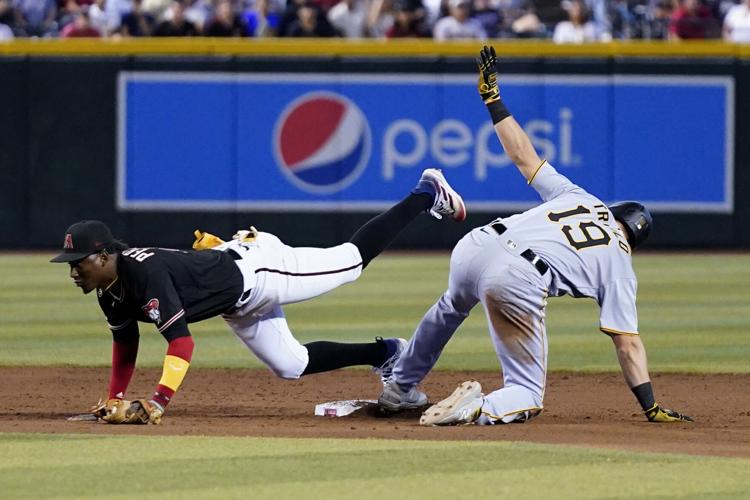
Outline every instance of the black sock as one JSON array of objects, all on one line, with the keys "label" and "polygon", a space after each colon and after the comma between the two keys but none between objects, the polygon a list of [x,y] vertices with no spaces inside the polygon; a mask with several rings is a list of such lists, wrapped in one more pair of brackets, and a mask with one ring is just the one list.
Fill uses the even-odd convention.
[{"label": "black sock", "polygon": [[639,403],[642,407],[644,411],[651,409],[655,404],[655,400],[652,385],[650,381],[649,382],[643,383],[635,387],[631,388]]},{"label": "black sock", "polygon": [[370,261],[382,252],[397,236],[407,225],[421,213],[429,209],[433,203],[433,197],[427,193],[411,194],[385,212],[373,218],[362,226],[351,238],[350,242],[358,246],[363,262],[363,269],[368,265]]},{"label": "black sock", "polygon": [[387,349],[385,342],[357,343],[342,343],[323,341],[317,341],[303,345],[307,348],[309,361],[302,375],[324,372],[350,366],[364,365],[379,366],[384,362]]}]

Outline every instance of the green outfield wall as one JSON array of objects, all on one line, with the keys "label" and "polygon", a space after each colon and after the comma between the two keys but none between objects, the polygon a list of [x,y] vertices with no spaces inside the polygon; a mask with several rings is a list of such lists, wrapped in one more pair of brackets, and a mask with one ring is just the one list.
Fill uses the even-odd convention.
[{"label": "green outfield wall", "polygon": [[[109,223],[117,235],[133,244],[183,247],[190,244],[192,231],[198,227],[227,236],[240,226],[253,225],[273,232],[292,245],[329,245],[346,238],[375,212],[330,209],[326,211],[245,209],[169,211],[125,210],[118,208],[116,192],[118,75],[124,71],[153,72],[210,72],[226,74],[271,74],[293,71],[303,73],[389,74],[456,75],[469,73],[478,43],[397,42],[325,40],[321,41],[180,39],[146,40],[21,40],[0,45],[0,249],[38,249],[58,246],[64,229],[72,222],[84,218],[99,218]],[[685,76],[722,76],[733,80],[732,207],[722,212],[661,211],[656,218],[658,226],[649,247],[656,248],[745,248],[750,246],[750,84],[750,47],[716,42],[696,43],[616,43],[580,46],[561,46],[543,42],[496,42],[503,59],[504,75],[668,75],[678,81]],[[485,223],[501,213],[471,213],[467,225],[435,225],[419,220],[401,236],[395,246],[402,248],[448,248],[474,225]],[[680,127],[681,123],[665,123],[664,127]],[[649,113],[648,103],[644,103],[643,113]]]}]

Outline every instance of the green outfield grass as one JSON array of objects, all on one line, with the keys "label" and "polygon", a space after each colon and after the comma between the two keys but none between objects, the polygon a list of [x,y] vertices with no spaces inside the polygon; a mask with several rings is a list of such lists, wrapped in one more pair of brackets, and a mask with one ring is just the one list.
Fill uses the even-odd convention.
[{"label": "green outfield grass", "polygon": [[[750,336],[746,327],[750,311],[750,255],[716,254],[645,254],[634,257],[639,281],[640,328],[647,347],[652,371],[707,372],[750,372]],[[68,266],[48,264],[49,255],[0,255],[0,344],[0,365],[109,365],[109,334],[93,295],[83,296],[67,277]],[[387,254],[373,263],[360,280],[315,300],[285,307],[290,324],[298,340],[326,339],[352,341],[372,339],[376,335],[409,337],[426,309],[440,296],[447,283],[448,254]],[[614,371],[619,370],[609,338],[598,332],[598,309],[592,300],[559,298],[550,300],[548,319],[550,353],[549,362],[551,370]],[[496,360],[489,340],[482,311],[478,307],[457,333],[438,364],[438,369],[497,369]],[[193,366],[250,367],[260,364],[235,338],[219,318],[191,326],[198,345]],[[140,366],[162,366],[164,342],[152,326],[142,325],[142,346],[139,356]]]},{"label": "green outfield grass", "polygon": [[[433,441],[304,439],[222,437],[0,434],[0,498],[152,498],[167,499],[254,498],[398,499],[477,498],[746,498],[750,487],[750,459],[636,453],[504,441],[474,442],[439,441],[439,429]],[[639,303],[641,330],[648,348],[652,371],[709,372],[750,372],[750,338],[745,327],[748,311],[750,255],[643,254],[635,259],[640,282]],[[109,365],[110,337],[93,295],[83,296],[67,277],[67,267],[47,264],[49,256],[0,255],[0,365]],[[314,339],[366,340],[378,335],[408,337],[426,309],[438,298],[447,283],[448,254],[390,254],[373,263],[361,280],[315,300],[285,308],[293,331],[302,342]],[[550,367],[554,370],[619,371],[609,338],[597,332],[598,310],[593,300],[551,299],[549,310]],[[260,366],[219,319],[192,326],[197,346],[193,365],[219,367]],[[497,369],[482,313],[478,308],[445,350],[439,369]],[[139,364],[161,366],[165,343],[152,326],[143,325]]]},{"label": "green outfield grass", "polygon": [[750,488],[750,460],[657,454],[638,454],[571,447],[501,442],[433,442],[419,441],[247,438],[50,435],[4,434],[0,462],[0,497],[5,498],[107,498],[210,499],[285,498],[365,499],[510,498],[598,499],[607,498],[746,498]]}]

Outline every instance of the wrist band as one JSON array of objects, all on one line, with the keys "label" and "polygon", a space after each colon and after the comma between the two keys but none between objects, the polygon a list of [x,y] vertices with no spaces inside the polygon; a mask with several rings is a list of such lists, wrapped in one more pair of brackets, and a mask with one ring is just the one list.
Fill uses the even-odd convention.
[{"label": "wrist band", "polygon": [[499,99],[486,105],[493,122],[493,125],[498,123],[512,114],[508,111],[503,102],[502,99]]}]

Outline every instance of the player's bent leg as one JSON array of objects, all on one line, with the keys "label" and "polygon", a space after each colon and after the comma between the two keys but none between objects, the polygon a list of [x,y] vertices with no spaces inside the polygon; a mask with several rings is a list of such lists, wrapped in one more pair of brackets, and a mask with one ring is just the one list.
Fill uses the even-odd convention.
[{"label": "player's bent leg", "polygon": [[281,307],[277,306],[269,313],[259,318],[251,315],[223,315],[224,319],[239,339],[267,366],[278,376],[285,379],[297,379],[302,375],[308,364],[309,359],[307,349],[294,338],[288,326]]},{"label": "player's bent leg", "polygon": [[279,249],[279,254],[272,263],[255,271],[265,299],[279,305],[304,301],[324,294],[358,278],[362,271],[362,260],[357,247],[350,243],[345,243],[334,247],[326,248],[292,247],[285,245]]},{"label": "player's bent leg", "polygon": [[475,423],[482,425],[488,425],[510,423],[522,423],[538,415],[543,409],[542,396],[522,386],[510,386],[495,391],[485,396],[480,413]]},{"label": "player's bent leg", "polygon": [[474,291],[473,276],[479,271],[474,267],[481,264],[474,256],[481,247],[470,238],[464,237],[455,247],[451,257],[448,289],[434,305],[427,311],[401,356],[393,368],[393,377],[379,398],[380,406],[389,409],[402,409],[405,405],[412,408],[425,403],[428,398],[415,388],[433,367],[445,346],[479,300]]},{"label": "player's bent leg", "polygon": [[541,412],[546,380],[547,354],[547,340],[545,327],[546,283],[536,269],[519,259],[513,260],[501,259],[506,265],[497,265],[494,272],[483,277],[479,286],[492,340],[503,374],[504,387],[485,396],[481,414],[476,423],[490,424],[526,421]]},{"label": "player's bent leg", "polygon": [[394,367],[394,380],[404,387],[409,387],[420,383],[437,361],[447,343],[479,300],[475,293],[474,275],[478,272],[477,266],[482,267],[482,262],[474,257],[481,248],[469,237],[465,237],[456,245],[451,256],[448,289],[441,297],[425,314],[399,361]]},{"label": "player's bent leg", "polygon": [[482,392],[482,388],[479,382],[473,381],[467,381],[459,385],[451,395],[427,409],[420,418],[420,425],[431,426],[463,425],[467,424],[488,425],[511,423],[522,423],[539,414],[543,409],[541,399],[531,391],[519,386],[504,388],[485,396]]},{"label": "player's bent leg", "polygon": [[367,365],[372,366],[374,372],[381,376],[383,383],[391,376],[392,365],[399,359],[407,340],[398,338],[392,338],[384,339],[378,336],[373,343],[344,343],[324,341],[315,341],[304,345],[308,352],[308,364],[302,375],[306,375],[329,371],[350,366]]},{"label": "player's bent leg", "polygon": [[450,294],[447,290],[441,297],[425,314],[405,349],[401,357],[393,368],[393,379],[404,387],[414,386],[421,382],[437,361],[447,343],[468,315],[471,306],[466,310],[456,310],[454,301]]},{"label": "player's bent leg", "polygon": [[274,235],[261,232],[253,244],[241,245],[231,249],[241,257],[236,262],[242,273],[245,284],[245,295],[241,299],[240,311],[245,314],[263,315],[272,311],[275,306],[307,300],[328,292],[344,284],[356,280],[362,273],[362,259],[356,246],[350,243],[346,243],[330,248],[297,248],[286,245]]}]

